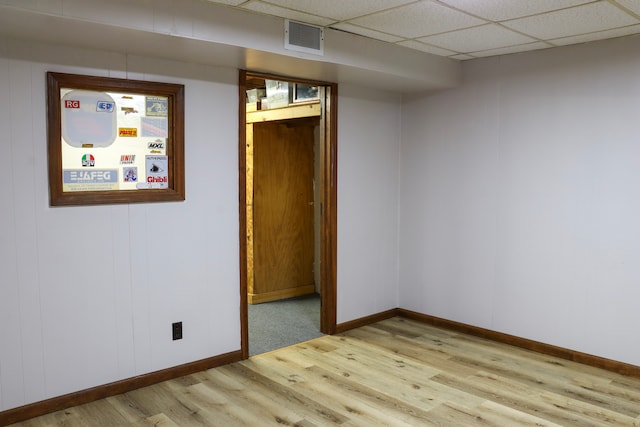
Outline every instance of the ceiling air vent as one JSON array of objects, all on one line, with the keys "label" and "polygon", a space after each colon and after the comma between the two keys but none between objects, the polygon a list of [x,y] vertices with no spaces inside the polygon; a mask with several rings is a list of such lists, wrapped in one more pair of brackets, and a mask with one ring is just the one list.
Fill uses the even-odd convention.
[{"label": "ceiling air vent", "polygon": [[285,20],[285,49],[308,53],[319,55],[323,55],[323,49],[324,39],[323,28],[288,20]]}]

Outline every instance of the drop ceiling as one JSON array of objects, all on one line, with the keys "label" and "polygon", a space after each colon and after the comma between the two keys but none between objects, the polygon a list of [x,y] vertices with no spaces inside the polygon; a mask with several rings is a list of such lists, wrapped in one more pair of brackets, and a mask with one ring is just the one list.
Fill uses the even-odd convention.
[{"label": "drop ceiling", "polygon": [[394,44],[441,56],[462,60],[542,49],[619,37],[640,33],[640,0],[408,0],[208,0],[213,2],[261,14],[269,15],[356,34]]}]

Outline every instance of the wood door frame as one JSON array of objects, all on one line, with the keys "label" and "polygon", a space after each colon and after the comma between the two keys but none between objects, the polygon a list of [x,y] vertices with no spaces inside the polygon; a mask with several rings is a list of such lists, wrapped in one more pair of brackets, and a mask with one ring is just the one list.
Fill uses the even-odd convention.
[{"label": "wood door frame", "polygon": [[239,76],[239,144],[238,148],[239,186],[239,221],[240,297],[241,346],[242,359],[249,358],[247,279],[248,275],[247,260],[246,174],[246,94],[248,77],[255,77],[315,85],[324,87],[324,98],[320,101],[323,108],[320,126],[320,184],[321,188],[320,251],[320,288],[321,292],[320,331],[325,334],[335,334],[337,319],[337,169],[337,84],[333,83],[306,80],[255,72],[240,69]]}]

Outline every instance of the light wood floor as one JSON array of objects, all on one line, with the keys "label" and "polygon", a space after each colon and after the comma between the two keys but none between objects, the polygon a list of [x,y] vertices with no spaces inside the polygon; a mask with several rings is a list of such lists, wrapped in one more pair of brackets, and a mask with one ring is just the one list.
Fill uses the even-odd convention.
[{"label": "light wood floor", "polygon": [[339,335],[322,337],[305,343],[253,357],[248,360],[192,375],[48,415],[15,425],[27,427],[46,426],[284,426],[432,426],[640,426],[640,380],[469,336],[440,329],[402,318],[394,318]]}]

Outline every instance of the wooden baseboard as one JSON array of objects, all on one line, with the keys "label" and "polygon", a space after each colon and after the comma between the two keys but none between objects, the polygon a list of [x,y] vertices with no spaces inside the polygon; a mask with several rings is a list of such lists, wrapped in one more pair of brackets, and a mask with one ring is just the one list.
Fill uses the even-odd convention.
[{"label": "wooden baseboard", "polygon": [[[400,308],[396,308],[336,325],[336,334],[398,316],[403,317],[431,325],[479,337],[571,361],[632,377],[640,378],[640,366],[633,365],[527,339],[474,326]],[[218,356],[104,385],[12,409],[0,413],[0,425],[6,425],[78,405],[119,394],[167,380],[235,362],[243,359],[241,350]]]},{"label": "wooden baseboard", "polygon": [[360,327],[369,325],[373,323],[388,319],[399,315],[399,309],[396,308],[365,317],[342,323],[336,325],[336,333],[341,333],[353,329]]},{"label": "wooden baseboard", "polygon": [[352,329],[364,326],[396,316],[400,316],[431,325],[479,337],[548,355],[617,373],[631,377],[640,378],[640,366],[630,364],[584,353],[503,333],[482,328],[429,315],[399,308],[383,312],[336,325],[336,333],[345,332]]},{"label": "wooden baseboard", "polygon": [[242,360],[242,351],[236,351],[189,363],[142,375],[95,387],[15,408],[0,412],[0,426],[7,425],[68,408],[130,391],[168,380],[191,374]]},{"label": "wooden baseboard", "polygon": [[548,355],[617,373],[628,376],[640,378],[640,366],[630,364],[584,353],[536,341],[453,321],[403,309],[398,309],[398,315],[407,318],[435,326],[475,336],[510,345],[543,354]]}]

